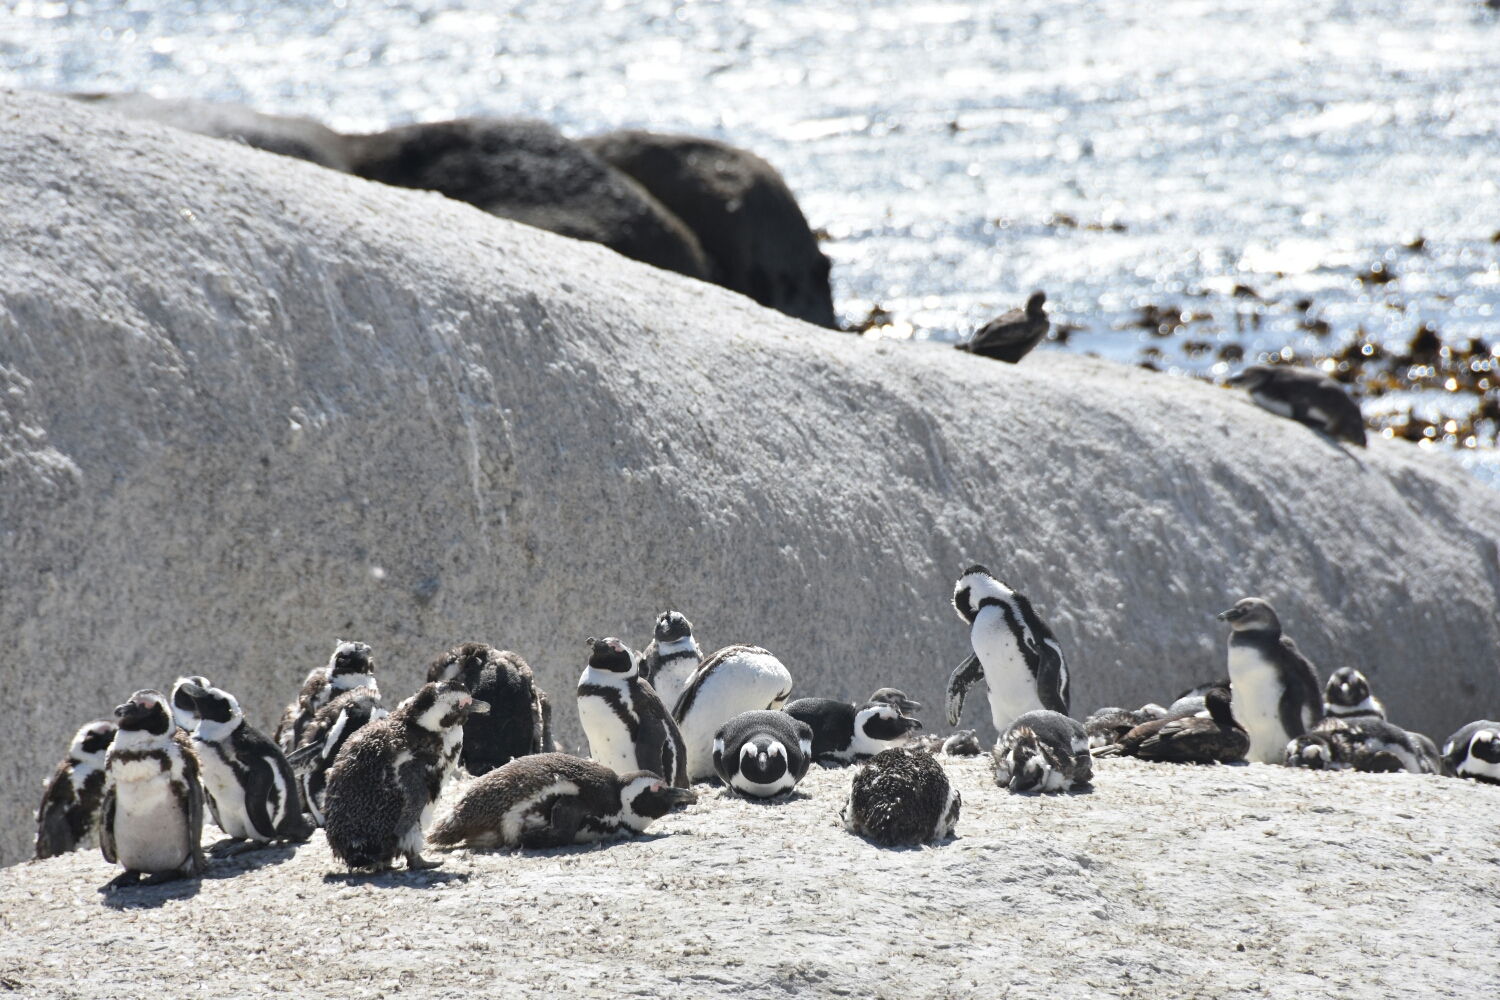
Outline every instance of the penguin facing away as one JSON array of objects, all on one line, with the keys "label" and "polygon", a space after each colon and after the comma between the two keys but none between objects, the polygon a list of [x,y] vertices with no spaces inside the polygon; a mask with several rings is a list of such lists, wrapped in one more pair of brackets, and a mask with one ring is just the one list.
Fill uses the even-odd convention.
[{"label": "penguin facing away", "polygon": [[213,686],[208,679],[200,675],[192,675],[177,678],[170,695],[173,716],[178,727],[189,733],[196,729],[199,719],[193,698],[182,691],[186,684],[195,684],[206,689]]},{"label": "penguin facing away", "polygon": [[373,670],[372,649],[365,643],[340,640],[326,666],[314,669],[307,675],[296,701],[287,705],[273,738],[285,753],[289,754],[302,744],[304,731],[319,708],[343,691],[364,685],[378,689]]},{"label": "penguin facing away", "polygon": [[106,758],[107,781],[100,821],[100,847],[106,862],[121,864],[125,870],[105,887],[106,891],[138,883],[142,875],[149,875],[148,884],[200,874],[208,867],[201,846],[203,798],[198,761],[187,735],[177,730],[167,697],[156,691],[141,690],[115,709],[118,730]]},{"label": "penguin facing away", "polygon": [[1233,628],[1228,641],[1228,669],[1231,685],[1231,705],[1234,717],[1250,736],[1251,744],[1246,758],[1253,762],[1279,764],[1285,761],[1287,743],[1324,718],[1320,689],[1315,669],[1289,637],[1283,635],[1279,619],[1271,605],[1260,598],[1245,598],[1217,616]]},{"label": "penguin facing away", "polygon": [[642,770],[653,771],[674,787],[688,787],[687,754],[681,730],[649,683],[639,676],[640,662],[628,647],[613,636],[601,640],[589,638],[590,655],[577,687],[577,702],[580,721],[588,739],[592,758],[620,774]]},{"label": "penguin facing away", "polygon": [[599,762],[554,752],[519,757],[468,784],[450,812],[438,819],[427,838],[437,847],[464,845],[477,848],[501,847],[539,849],[593,842],[643,832],[653,820],[661,818],[676,806],[696,802],[693,790],[671,786],[653,772],[637,771],[619,775]]},{"label": "penguin facing away", "polygon": [[728,787],[748,797],[766,799],[790,792],[805,775],[811,762],[812,730],[807,724],[783,712],[762,710],[742,713],[726,723],[716,732],[713,749],[715,772]]},{"label": "penguin facing away", "polygon": [[[906,744],[911,734],[921,728],[921,721],[907,716],[893,702],[872,700],[858,707],[835,699],[807,698],[789,702],[782,711],[808,725],[812,732],[811,756],[814,760],[847,764],[858,758],[869,757],[893,747]],[[902,702],[907,705],[921,707],[902,695]]]},{"label": "penguin facing away", "polygon": [[1055,711],[1040,710],[1021,714],[1003,732],[993,751],[996,783],[1014,793],[1029,792],[1054,792],[1091,784],[1093,759],[1090,751],[1088,734],[1081,723]]},{"label": "penguin facing away", "polygon": [[554,750],[550,728],[550,711],[545,706],[548,697],[537,685],[531,668],[519,655],[478,642],[468,642],[440,654],[428,668],[427,681],[456,680],[464,684],[474,699],[489,704],[489,712],[470,716],[465,725],[462,762],[472,775],[481,775],[517,757]]},{"label": "penguin facing away", "polygon": [[719,728],[742,712],[781,709],[792,689],[792,677],[781,661],[765,649],[748,645],[732,645],[719,650],[704,660],[693,674],[674,707],[672,713],[680,728],[686,748],[688,777],[693,781],[709,780],[716,775],[713,764],[713,740]]},{"label": "penguin facing away", "polygon": [[95,720],[80,728],[73,738],[67,758],[58,765],[47,785],[37,816],[37,830],[34,859],[41,860],[97,844],[99,833],[99,817],[106,784],[105,757],[116,732],[115,722],[107,720]]},{"label": "penguin facing away", "polygon": [[991,575],[984,566],[974,565],[965,570],[955,585],[953,604],[957,612],[971,627],[972,654],[953,671],[948,683],[948,723],[958,725],[967,691],[981,679],[986,683],[993,725],[1003,733],[1020,714],[1043,709],[1067,714],[1070,703],[1070,679],[1061,647],[1047,624],[1038,616],[1027,598]]},{"label": "penguin facing away", "polygon": [[1442,749],[1444,768],[1448,773],[1460,778],[1470,778],[1487,783],[1500,784],[1500,722],[1479,720],[1465,725],[1446,740]]},{"label": "penguin facing away", "polygon": [[1324,689],[1323,700],[1325,715],[1344,718],[1367,717],[1386,719],[1387,715],[1383,704],[1373,696],[1367,678],[1354,667],[1344,667],[1332,673]]},{"label": "penguin facing away", "polygon": [[943,840],[953,834],[961,813],[961,795],[949,780],[942,766],[926,751],[900,747],[881,752],[856,770],[852,780],[850,794],[839,815],[847,831],[886,846],[893,846]]},{"label": "penguin facing away", "polygon": [[285,757],[296,775],[302,805],[319,827],[324,823],[323,803],[328,769],[332,766],[344,744],[365,725],[388,716],[378,689],[361,686],[343,692],[318,709],[304,730],[302,746]]},{"label": "penguin facing away", "polygon": [[431,822],[432,810],[444,782],[456,767],[463,736],[463,726],[471,711],[488,711],[487,703],[475,702],[459,682],[428,683],[384,718],[367,724],[348,741],[330,769],[324,798],[325,830],[332,854],[351,869],[388,870],[398,856],[404,856],[409,870],[436,868],[441,863],[423,860],[424,832]]},{"label": "penguin facing away", "polygon": [[678,611],[664,611],[657,617],[652,641],[644,651],[645,665],[643,676],[658,694],[665,705],[672,708],[703,659],[701,650],[694,636],[692,623]]}]

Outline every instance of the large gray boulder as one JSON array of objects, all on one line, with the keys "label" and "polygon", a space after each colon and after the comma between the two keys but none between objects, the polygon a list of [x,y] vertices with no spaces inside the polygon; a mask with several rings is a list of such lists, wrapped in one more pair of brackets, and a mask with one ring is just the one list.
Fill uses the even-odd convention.
[{"label": "large gray boulder", "polygon": [[[553,697],[559,738],[572,750],[583,745],[572,696],[589,635],[616,634],[645,645],[655,612],[673,605],[690,615],[707,649],[742,640],[766,646],[791,668],[797,695],[856,697],[889,683],[933,707],[923,718],[936,729],[947,672],[968,652],[967,633],[947,603],[957,571],[978,560],[1031,594],[1068,652],[1075,711],[1162,698],[1223,672],[1225,632],[1212,616],[1246,593],[1267,596],[1322,673],[1350,663],[1365,671],[1400,723],[1442,738],[1464,721],[1500,711],[1494,651],[1500,640],[1500,498],[1442,456],[1383,439],[1354,455],[1228,391],[1079,356],[1041,351],[1019,367],[979,363],[951,348],[834,337],[729,293],[428,194],[392,188],[33,93],[0,92],[0,693],[0,863],[29,855],[32,808],[74,729],[141,688],[199,671],[237,694],[253,722],[267,727],[339,637],[373,644],[383,689],[398,698],[416,688],[432,655],[467,639],[518,650]],[[986,700],[972,697],[964,723],[978,721]]]}]

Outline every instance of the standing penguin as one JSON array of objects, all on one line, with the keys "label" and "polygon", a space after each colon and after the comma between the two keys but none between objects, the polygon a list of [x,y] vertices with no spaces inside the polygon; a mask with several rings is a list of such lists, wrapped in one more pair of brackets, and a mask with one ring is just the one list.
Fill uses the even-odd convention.
[{"label": "standing penguin", "polygon": [[1383,719],[1387,718],[1383,704],[1373,696],[1367,679],[1361,672],[1352,667],[1344,667],[1334,672],[1329,679],[1323,693],[1323,704],[1325,715],[1343,718],[1368,717]]},{"label": "standing penguin", "polygon": [[58,765],[46,787],[41,805],[37,813],[37,831],[34,856],[38,861],[97,844],[100,808],[106,784],[105,760],[108,749],[116,733],[116,724],[108,720],[96,720],[82,727],[74,736],[67,758]]},{"label": "standing penguin", "polygon": [[664,611],[657,618],[652,642],[646,648],[643,676],[656,691],[665,705],[673,707],[702,659],[701,651],[693,635],[693,624],[678,611]]},{"label": "standing penguin", "polygon": [[470,716],[465,725],[462,762],[471,775],[481,775],[519,756],[554,751],[550,723],[550,708],[546,694],[537,686],[531,668],[519,655],[478,642],[468,642],[440,654],[428,667],[427,682],[454,680],[463,683],[475,700],[489,704],[490,711]]},{"label": "standing penguin", "polygon": [[304,731],[319,708],[344,691],[363,685],[379,690],[373,673],[372,649],[365,643],[340,640],[327,665],[315,669],[307,675],[297,699],[286,707],[273,737],[284,753],[289,754],[302,744]]},{"label": "standing penguin", "polygon": [[452,681],[427,684],[384,719],[371,722],[356,733],[343,748],[329,772],[324,800],[326,836],[333,855],[352,869],[389,869],[398,855],[404,855],[409,869],[422,870],[440,866],[421,857],[424,835],[443,784],[456,766],[464,725],[471,711],[487,711],[487,704],[474,701],[461,684]]},{"label": "standing penguin", "polygon": [[1448,738],[1441,750],[1445,772],[1461,778],[1472,778],[1485,783],[1500,784],[1500,722],[1481,720],[1467,724]]},{"label": "standing penguin", "polygon": [[106,758],[107,781],[100,822],[100,846],[106,862],[121,864],[125,870],[105,888],[110,889],[136,884],[144,873],[151,884],[202,873],[208,865],[201,848],[203,793],[199,777],[199,764],[186,734],[178,733],[167,698],[157,691],[141,690],[115,709],[118,730]]},{"label": "standing penguin", "polygon": [[213,686],[208,679],[200,675],[178,677],[171,691],[172,712],[177,726],[190,734],[196,727],[199,721],[195,703],[191,696],[183,692],[184,685],[195,684],[206,689]]},{"label": "standing penguin", "polygon": [[815,760],[845,764],[906,743],[913,732],[921,729],[920,721],[905,715],[901,706],[921,707],[893,689],[880,689],[889,696],[900,695],[899,702],[873,699],[859,707],[836,699],[814,698],[798,699],[787,704],[783,711],[793,718],[808,725],[812,732],[811,757]]},{"label": "standing penguin", "polygon": [[671,712],[680,727],[686,747],[688,776],[693,781],[707,780],[715,776],[713,761],[713,741],[719,727],[744,711],[777,710],[784,705],[792,687],[791,675],[781,661],[763,648],[747,645],[732,645],[719,650],[703,661],[693,674]]},{"label": "standing penguin", "polygon": [[312,721],[303,731],[303,744],[286,758],[296,774],[302,804],[320,827],[324,821],[323,803],[327,774],[345,743],[367,723],[388,717],[389,713],[377,689],[361,686],[345,691],[317,710]]},{"label": "standing penguin", "polygon": [[278,841],[306,841],[315,828],[303,814],[293,772],[281,750],[264,734],[247,723],[237,699],[223,690],[190,682],[178,685],[178,691],[193,700],[198,722],[191,739],[200,763],[203,787],[218,826],[233,840],[256,846]]},{"label": "standing penguin", "polygon": [[1248,732],[1251,743],[1247,758],[1251,762],[1282,764],[1285,759],[1287,744],[1324,717],[1316,670],[1290,638],[1283,635],[1278,617],[1270,604],[1260,598],[1245,598],[1217,616],[1233,628],[1228,642],[1228,663],[1234,719]]},{"label": "standing penguin", "polygon": [[732,789],[752,798],[770,798],[790,791],[805,775],[810,765],[813,733],[808,725],[783,712],[762,710],[742,713],[723,725],[716,733],[713,748],[713,760],[716,774]]},{"label": "standing penguin", "polygon": [[1043,709],[1067,715],[1070,703],[1070,680],[1061,647],[1047,624],[1037,615],[1028,599],[991,575],[984,566],[974,565],[965,570],[955,585],[953,604],[960,616],[971,626],[972,654],[953,671],[948,684],[948,724],[958,725],[967,691],[982,678],[986,683],[993,725],[1003,733],[1020,714]]},{"label": "standing penguin", "polygon": [[451,811],[437,820],[427,839],[436,846],[551,848],[644,832],[651,821],[663,817],[676,805],[696,802],[692,789],[672,787],[654,772],[636,771],[619,775],[601,763],[561,753],[546,753],[519,757],[467,785]]},{"label": "standing penguin", "polygon": [[687,755],[682,732],[650,684],[640,677],[640,661],[619,639],[588,639],[591,652],[577,688],[577,702],[580,721],[588,739],[592,758],[620,774],[643,770],[655,772],[674,787],[688,787]]},{"label": "standing penguin", "polygon": [[1087,732],[1082,724],[1057,712],[1041,710],[1024,713],[1015,719],[1002,734],[993,751],[996,783],[1014,793],[1036,791],[1050,792],[1086,786],[1091,782],[1093,761]]},{"label": "standing penguin", "polygon": [[960,816],[962,795],[951,784],[943,767],[926,751],[902,747],[884,751],[859,768],[853,776],[850,795],[839,815],[846,830],[884,845],[891,846],[941,840],[952,834]]}]

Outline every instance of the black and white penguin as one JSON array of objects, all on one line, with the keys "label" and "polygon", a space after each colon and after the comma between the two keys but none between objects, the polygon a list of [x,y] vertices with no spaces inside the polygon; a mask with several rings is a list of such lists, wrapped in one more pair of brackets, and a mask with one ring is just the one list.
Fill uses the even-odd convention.
[{"label": "black and white penguin", "polygon": [[1432,773],[1429,762],[1420,744],[1412,735],[1385,720],[1371,715],[1349,718],[1329,717],[1320,721],[1308,732],[1289,740],[1284,750],[1282,762],[1289,766],[1318,769],[1345,768],[1372,773],[1406,772],[1415,774]]},{"label": "black and white penguin", "polygon": [[902,747],[883,751],[858,768],[853,775],[850,794],[840,813],[845,830],[883,845],[892,846],[943,840],[953,834],[961,812],[961,794],[952,784],[942,766],[926,751]]},{"label": "black and white penguin", "polygon": [[471,711],[484,712],[489,706],[473,700],[460,682],[428,683],[385,718],[367,724],[346,743],[328,774],[324,798],[325,830],[332,854],[351,869],[388,869],[403,854],[410,870],[432,869],[440,864],[421,858],[425,833],[444,782],[455,770],[463,737],[463,726]]},{"label": "black and white penguin", "polygon": [[1303,734],[1324,717],[1316,670],[1290,638],[1283,635],[1278,617],[1270,604],[1259,598],[1244,598],[1216,617],[1231,624],[1232,631],[1228,641],[1228,668],[1233,716],[1250,736],[1249,762],[1284,764],[1288,742]]},{"label": "black and white penguin", "polygon": [[1443,745],[1442,756],[1445,772],[1460,778],[1470,778],[1487,783],[1500,784],[1500,722],[1480,720],[1468,724],[1453,734]]},{"label": "black and white penguin", "polygon": [[296,701],[288,704],[273,737],[284,753],[289,754],[303,743],[303,733],[317,711],[339,693],[359,686],[378,687],[374,674],[371,648],[365,643],[340,640],[326,666],[315,669],[307,675]]},{"label": "black and white penguin", "polygon": [[1088,734],[1081,723],[1055,711],[1039,710],[1021,714],[1003,732],[993,751],[996,783],[1014,793],[1029,792],[1051,792],[1087,786],[1091,783],[1093,759],[1089,746]]},{"label": "black and white penguin", "polygon": [[1294,420],[1337,439],[1346,440],[1363,448],[1367,444],[1362,413],[1359,406],[1339,383],[1321,372],[1310,369],[1285,366],[1252,365],[1226,380],[1229,385],[1246,389],[1258,406],[1277,415]]},{"label": "black and white penguin", "polygon": [[1205,695],[1209,690],[1220,689],[1226,692],[1230,691],[1230,679],[1224,678],[1219,680],[1203,683],[1179,694],[1168,707],[1162,717],[1174,717],[1188,715],[1201,715],[1207,718],[1207,710],[1205,702]]},{"label": "black and white penguin", "polygon": [[98,844],[99,816],[106,783],[106,755],[116,732],[115,722],[98,719],[80,728],[73,738],[67,758],[59,763],[46,787],[37,815],[37,830],[34,859],[41,860]]},{"label": "black and white penguin", "polygon": [[971,628],[972,654],[952,672],[948,685],[948,723],[957,726],[968,690],[982,678],[987,686],[992,722],[1003,733],[1015,718],[1027,712],[1046,709],[1066,715],[1070,704],[1070,680],[1061,647],[1047,624],[1037,615],[1028,599],[991,575],[984,566],[974,565],[965,570],[955,585],[953,606]]},{"label": "black and white penguin", "polygon": [[1013,364],[1017,363],[1046,337],[1051,326],[1044,308],[1046,297],[1044,291],[1036,291],[1029,298],[1024,309],[1012,309],[991,320],[968,339],[955,345],[960,350],[993,358]]},{"label": "black and white penguin", "polygon": [[732,645],[719,650],[703,661],[689,680],[672,711],[681,731],[686,748],[688,776],[692,782],[714,778],[713,741],[719,728],[743,711],[778,710],[784,706],[792,688],[792,677],[781,661],[765,649],[749,645]]},{"label": "black and white penguin", "polygon": [[577,702],[580,721],[589,741],[591,757],[621,775],[644,769],[658,774],[674,787],[689,787],[686,746],[679,727],[650,684],[639,677],[640,663],[632,651],[617,638],[589,639],[590,655],[577,687]]},{"label": "black and white penguin", "polygon": [[[846,764],[907,743],[912,733],[921,728],[921,721],[905,715],[895,702],[874,699],[858,706],[835,699],[805,698],[788,703],[783,710],[786,714],[810,727],[812,733],[811,754],[813,760]],[[918,705],[901,695],[900,703]]]},{"label": "black and white penguin", "polygon": [[104,888],[113,889],[137,883],[142,875],[149,875],[150,884],[202,873],[208,865],[201,847],[204,799],[198,761],[188,736],[177,729],[167,697],[156,691],[141,690],[115,709],[117,732],[106,757],[107,780],[100,821],[100,845],[105,861],[122,865],[125,871]]},{"label": "black and white penguin", "polygon": [[343,692],[317,710],[311,722],[303,731],[303,744],[286,758],[296,775],[302,805],[319,827],[324,823],[323,802],[328,769],[332,766],[344,744],[365,725],[389,716],[377,688],[360,686]]},{"label": "black and white penguin", "polygon": [[908,697],[903,691],[890,687],[883,687],[876,690],[867,701],[874,703],[884,703],[894,706],[903,716],[912,716],[922,708],[922,704]]},{"label": "black and white penguin", "polygon": [[941,745],[941,753],[950,756],[978,756],[984,752],[976,730],[970,729],[956,732],[945,739]]},{"label": "black and white penguin", "polygon": [[178,678],[173,687],[170,695],[173,716],[178,727],[189,733],[195,729],[199,721],[194,700],[191,696],[183,692],[184,685],[195,684],[206,689],[213,686],[208,679],[200,675],[193,675]]},{"label": "black and white penguin", "polygon": [[540,689],[528,664],[515,652],[499,650],[484,643],[470,641],[440,654],[428,668],[427,682],[456,680],[464,684],[474,699],[489,704],[489,712],[470,716],[465,726],[462,763],[471,774],[481,775],[519,756],[555,751],[550,724],[550,708],[546,694]]},{"label": "black and white penguin", "polygon": [[811,761],[813,732],[807,724],[783,712],[759,710],[742,713],[726,723],[716,732],[713,747],[714,768],[720,779],[733,790],[752,798],[770,798],[790,791],[805,776]]},{"label": "black and white penguin", "polygon": [[658,694],[665,705],[672,708],[703,659],[701,650],[694,636],[692,623],[678,611],[664,611],[657,617],[652,641],[644,652],[645,665],[643,676]]},{"label": "black and white penguin", "polygon": [[254,846],[279,841],[306,841],[315,828],[303,813],[293,770],[280,750],[265,734],[247,723],[236,697],[223,690],[190,682],[178,685],[178,693],[192,699],[199,720],[191,738],[200,764],[202,785],[217,825],[230,839]]},{"label": "black and white penguin", "polygon": [[1336,671],[1330,676],[1323,693],[1323,708],[1326,716],[1344,718],[1367,717],[1386,719],[1387,715],[1382,703],[1372,695],[1368,681],[1362,673],[1353,667],[1344,667]]},{"label": "black and white penguin", "polygon": [[1204,696],[1208,717],[1189,715],[1149,721],[1134,727],[1109,746],[1097,749],[1100,756],[1132,756],[1147,761],[1207,764],[1216,762],[1229,763],[1243,760],[1250,746],[1250,737],[1234,719],[1229,693],[1220,687],[1209,688]]},{"label": "black and white penguin", "polygon": [[463,844],[477,848],[503,847],[540,849],[592,842],[644,832],[649,825],[678,806],[697,802],[692,789],[673,787],[653,772],[635,771],[620,775],[601,763],[561,753],[544,753],[520,757],[468,784],[450,812],[438,818],[428,836],[428,841],[439,848]]}]

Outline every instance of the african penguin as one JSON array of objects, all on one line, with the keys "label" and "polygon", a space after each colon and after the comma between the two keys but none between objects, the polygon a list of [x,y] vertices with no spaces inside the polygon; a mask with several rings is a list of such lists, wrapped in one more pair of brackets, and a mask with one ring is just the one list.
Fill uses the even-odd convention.
[{"label": "african penguin", "polygon": [[901,715],[911,716],[922,708],[922,704],[908,697],[900,690],[890,687],[883,687],[876,690],[867,701],[874,703],[883,703],[891,705],[897,709]]},{"label": "african penguin", "polygon": [[1228,668],[1233,716],[1250,736],[1249,762],[1283,764],[1288,742],[1304,733],[1324,716],[1316,671],[1290,638],[1283,635],[1278,617],[1270,604],[1259,598],[1245,598],[1217,616],[1233,627],[1228,642]]},{"label": "african penguin", "polygon": [[1446,772],[1460,778],[1472,778],[1483,782],[1500,784],[1500,722],[1481,720],[1467,724],[1448,738],[1441,750]]},{"label": "african penguin", "polygon": [[[906,743],[913,732],[921,728],[921,721],[907,716],[892,702],[872,700],[859,706],[833,699],[807,698],[789,702],[782,711],[810,727],[812,734],[811,754],[813,760],[845,764]],[[904,704],[917,705],[908,700],[901,696]]]},{"label": "african penguin", "polygon": [[1419,744],[1409,733],[1382,719],[1371,716],[1349,718],[1330,717],[1322,720],[1308,731],[1289,740],[1284,749],[1282,762],[1289,766],[1318,769],[1345,768],[1372,773],[1404,772],[1416,774],[1429,773],[1429,764]]},{"label": "african penguin", "polygon": [[170,695],[173,716],[177,726],[190,734],[195,729],[199,720],[193,698],[182,691],[185,684],[195,684],[205,688],[213,686],[208,679],[200,675],[194,675],[177,678]]},{"label": "african penguin", "polygon": [[960,817],[961,797],[941,765],[928,752],[902,747],[883,751],[858,768],[853,776],[850,794],[839,814],[846,831],[888,846],[943,840],[952,834]]},{"label": "african penguin", "polygon": [[208,866],[200,844],[203,819],[203,792],[199,777],[199,763],[187,735],[177,730],[167,697],[156,691],[141,690],[115,709],[118,730],[106,757],[107,780],[100,821],[100,846],[106,862],[121,864],[126,870],[104,888],[113,889],[137,883],[143,873],[154,883],[202,873]]},{"label": "african penguin", "polygon": [[992,751],[997,784],[1013,792],[1051,792],[1087,786],[1091,783],[1093,759],[1089,747],[1088,735],[1082,724],[1055,711],[1037,710],[1019,715],[1006,729]]},{"label": "african penguin", "polygon": [[438,656],[428,668],[427,681],[457,680],[465,685],[474,699],[490,704],[489,712],[470,716],[465,725],[462,761],[472,775],[481,775],[519,756],[553,751],[549,712],[544,707],[547,697],[537,684],[530,666],[517,653],[499,650],[481,642],[469,642],[453,648]]},{"label": "african penguin", "polygon": [[1099,756],[1131,756],[1148,761],[1207,764],[1216,762],[1229,763],[1243,760],[1250,745],[1249,737],[1233,718],[1229,693],[1216,687],[1208,690],[1204,696],[1208,718],[1195,714],[1149,721],[1132,728],[1112,744],[1099,750]]},{"label": "african penguin", "polygon": [[1365,447],[1366,437],[1361,409],[1339,382],[1318,371],[1287,366],[1252,365],[1226,380],[1230,386],[1245,388],[1258,406],[1277,415],[1294,420],[1332,437]]},{"label": "african penguin", "polygon": [[1352,667],[1344,667],[1334,672],[1329,679],[1323,693],[1323,703],[1325,715],[1343,718],[1366,717],[1387,719],[1386,712],[1381,702],[1372,695],[1367,679],[1361,672]]},{"label": "african penguin", "polygon": [[324,823],[323,803],[328,769],[332,766],[344,744],[367,723],[387,717],[389,713],[377,689],[361,686],[343,692],[318,709],[303,732],[303,744],[286,758],[296,775],[301,802],[316,824],[320,826]]},{"label": "african penguin", "polygon": [[813,732],[807,724],[783,712],[759,710],[742,713],[726,723],[716,732],[713,747],[714,768],[720,779],[733,790],[751,798],[770,798],[790,791],[805,775],[810,764]]},{"label": "african penguin", "polygon": [[293,771],[279,748],[267,736],[247,723],[237,699],[223,690],[190,682],[178,685],[178,692],[192,699],[199,720],[192,734],[193,747],[199,759],[202,785],[218,827],[231,839],[261,846],[276,841],[306,841],[315,828],[303,814]]},{"label": "african penguin", "polygon": [[592,758],[620,774],[643,770],[654,772],[675,787],[689,787],[685,741],[674,719],[649,683],[639,676],[639,663],[630,649],[615,637],[600,639],[589,638],[590,656],[577,686],[577,703],[580,721],[588,739]]},{"label": "african penguin", "polygon": [[742,712],[760,710],[779,710],[785,703],[792,687],[791,675],[781,661],[765,649],[749,645],[732,645],[719,650],[703,661],[689,680],[672,711],[681,731],[686,748],[688,777],[694,782],[714,778],[713,745],[715,734],[722,725]]},{"label": "african penguin", "polygon": [[345,745],[329,771],[324,799],[325,831],[332,854],[351,869],[387,870],[401,854],[411,870],[431,869],[441,864],[421,858],[425,832],[443,784],[456,767],[465,723],[471,711],[488,711],[486,703],[474,701],[460,682],[448,681],[426,684],[387,716],[363,726]]},{"label": "african penguin", "polygon": [[977,756],[984,752],[976,730],[970,729],[956,732],[945,739],[941,746],[941,753],[950,756]]},{"label": "african penguin", "polygon": [[693,635],[693,624],[678,611],[664,611],[657,617],[652,641],[647,647],[644,654],[646,667],[642,675],[654,688],[666,706],[673,707],[702,659],[702,653]]},{"label": "african penguin", "polygon": [[991,575],[984,566],[974,565],[965,570],[955,585],[953,604],[960,616],[971,626],[972,654],[951,673],[948,686],[948,723],[957,726],[968,690],[982,678],[987,685],[992,721],[998,731],[1004,732],[1015,718],[1026,712],[1045,709],[1067,715],[1070,702],[1069,676],[1061,648],[1047,624],[1037,615],[1028,599]]},{"label": "african penguin", "polygon": [[620,775],[601,763],[561,753],[545,753],[520,757],[466,785],[451,811],[437,820],[429,834],[429,843],[443,847],[465,844],[472,847],[550,848],[592,842],[644,832],[651,822],[667,814],[673,807],[697,802],[692,789],[673,787],[653,772],[635,771]]},{"label": "african penguin", "polygon": [[365,643],[340,640],[326,666],[315,669],[307,675],[296,701],[287,705],[273,738],[284,752],[289,754],[302,744],[304,731],[318,709],[340,693],[361,685],[379,689],[373,673],[372,649]]},{"label": "african penguin", "polygon": [[80,728],[73,738],[67,758],[59,763],[47,785],[37,816],[37,830],[34,859],[45,859],[97,844],[100,807],[106,782],[105,760],[107,752],[116,732],[115,722],[97,719]]}]

